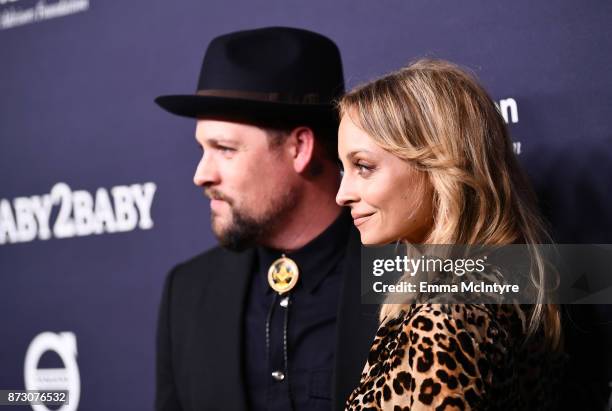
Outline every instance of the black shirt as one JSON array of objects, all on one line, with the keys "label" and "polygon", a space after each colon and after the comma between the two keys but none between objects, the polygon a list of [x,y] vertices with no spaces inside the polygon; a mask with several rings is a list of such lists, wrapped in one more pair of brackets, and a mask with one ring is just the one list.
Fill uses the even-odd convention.
[{"label": "black shirt", "polygon": [[276,293],[269,287],[267,279],[268,269],[273,261],[281,257],[281,251],[258,246],[256,271],[252,276],[245,309],[245,339],[243,343],[247,394],[250,410],[291,410],[290,395],[296,410],[330,410],[336,334],[336,319],[342,279],[342,270],[351,221],[349,212],[343,210],[338,218],[322,233],[302,248],[286,255],[296,262],[300,273],[298,282],[291,292],[287,330],[288,376],[285,375],[283,341],[283,329],[286,311],[284,296],[277,296],[270,322],[270,359],[267,359],[265,326],[267,317]]}]

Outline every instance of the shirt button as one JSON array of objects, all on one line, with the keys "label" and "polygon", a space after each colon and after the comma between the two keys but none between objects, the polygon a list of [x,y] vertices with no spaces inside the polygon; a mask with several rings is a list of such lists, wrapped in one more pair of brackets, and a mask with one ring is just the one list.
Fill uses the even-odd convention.
[{"label": "shirt button", "polygon": [[273,371],[271,375],[275,379],[273,380],[280,381],[284,380],[285,376],[283,372],[276,370],[278,371]]}]

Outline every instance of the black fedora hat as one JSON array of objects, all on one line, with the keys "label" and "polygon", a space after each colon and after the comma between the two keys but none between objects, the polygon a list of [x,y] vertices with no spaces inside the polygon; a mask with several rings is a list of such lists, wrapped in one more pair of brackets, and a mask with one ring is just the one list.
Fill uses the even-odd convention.
[{"label": "black fedora hat", "polygon": [[340,54],[337,45],[327,37],[307,30],[282,27],[269,27],[226,34],[213,39],[206,50],[195,95],[168,95],[157,97],[154,102],[171,113],[192,118],[209,117],[270,125],[279,124],[294,124],[315,125],[335,127],[338,121],[333,102],[345,91]]}]

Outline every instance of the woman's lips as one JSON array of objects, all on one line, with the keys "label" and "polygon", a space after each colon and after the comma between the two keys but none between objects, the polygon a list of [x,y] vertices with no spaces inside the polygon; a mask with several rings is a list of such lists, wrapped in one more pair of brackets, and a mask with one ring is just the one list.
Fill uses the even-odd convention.
[{"label": "woman's lips", "polygon": [[353,218],[354,224],[357,227],[366,222],[373,214],[373,213],[371,214],[357,216]]}]

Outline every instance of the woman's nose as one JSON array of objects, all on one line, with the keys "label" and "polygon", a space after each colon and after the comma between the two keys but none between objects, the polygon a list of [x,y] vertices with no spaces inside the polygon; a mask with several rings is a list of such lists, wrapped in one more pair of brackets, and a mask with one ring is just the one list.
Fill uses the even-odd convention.
[{"label": "woman's nose", "polygon": [[354,202],[358,201],[358,196],[351,183],[344,173],[342,178],[338,192],[336,196],[336,203],[341,206],[347,206]]}]

